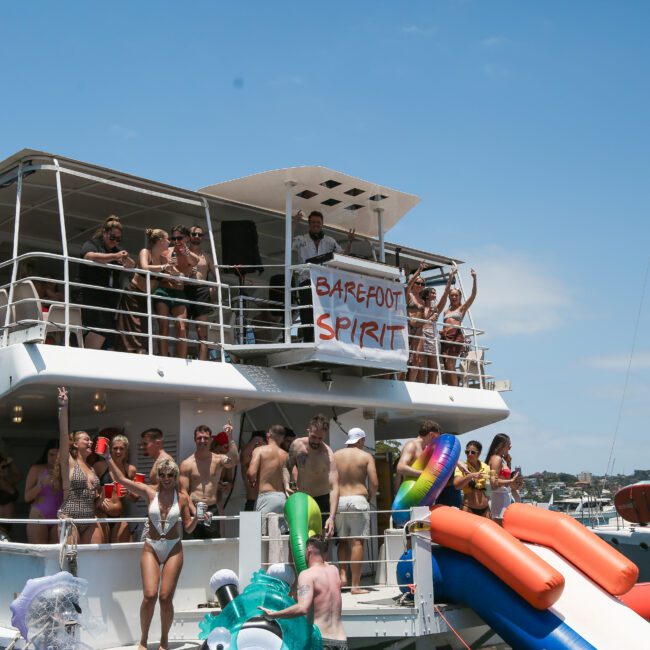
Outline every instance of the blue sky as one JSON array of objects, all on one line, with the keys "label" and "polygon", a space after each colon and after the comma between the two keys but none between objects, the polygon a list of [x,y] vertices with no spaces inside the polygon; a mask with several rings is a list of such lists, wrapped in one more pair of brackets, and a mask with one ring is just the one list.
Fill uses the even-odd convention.
[{"label": "blue sky", "polygon": [[[0,41],[4,64],[0,156],[30,146],[190,188],[277,167],[316,163],[420,195],[422,203],[389,233],[388,239],[465,259],[478,270],[479,292],[473,313],[478,326],[485,328],[495,375],[512,380],[513,392],[505,395],[513,414],[507,422],[476,434],[485,443],[495,431],[505,430],[513,437],[513,459],[528,472],[544,469],[604,473],[617,419],[648,260],[650,151],[650,45],[647,38],[650,8],[646,2],[536,2],[452,0],[432,2],[265,2],[11,3],[3,7]],[[615,472],[650,467],[648,435],[650,347],[647,338],[650,304],[642,304],[638,338],[615,449]]]}]

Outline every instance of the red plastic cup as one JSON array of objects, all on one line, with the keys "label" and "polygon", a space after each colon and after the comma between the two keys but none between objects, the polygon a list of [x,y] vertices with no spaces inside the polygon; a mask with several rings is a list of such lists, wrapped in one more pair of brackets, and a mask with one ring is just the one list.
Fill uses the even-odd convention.
[{"label": "red plastic cup", "polygon": [[147,476],[143,473],[136,473],[135,476],[135,482],[140,483],[145,483],[145,476]]},{"label": "red plastic cup", "polygon": [[111,499],[113,494],[115,485],[112,483],[108,484],[103,485],[104,495],[106,499]]},{"label": "red plastic cup", "polygon": [[97,438],[95,445],[95,453],[96,453],[101,455],[105,453],[111,441],[107,438],[101,436]]},{"label": "red plastic cup", "polygon": [[116,483],[117,496],[120,498],[124,497],[127,493],[127,489],[121,484],[120,483]]}]

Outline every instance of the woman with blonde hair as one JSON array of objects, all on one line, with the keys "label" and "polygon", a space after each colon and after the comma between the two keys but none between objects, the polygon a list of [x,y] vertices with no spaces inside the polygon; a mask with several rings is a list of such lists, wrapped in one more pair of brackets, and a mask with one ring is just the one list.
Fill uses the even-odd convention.
[{"label": "woman with blonde hair", "polygon": [[[125,476],[132,480],[135,480],[136,469],[134,465],[129,464],[129,439],[121,433],[115,434],[113,429],[110,446],[112,457]],[[108,513],[108,517],[130,517],[135,515],[132,511],[131,503],[140,499],[137,495],[127,491],[122,492],[115,483],[111,503],[117,506]],[[132,538],[131,524],[127,522],[116,522],[108,525],[109,529],[106,536],[106,541],[112,543],[131,542]],[[107,462],[101,457],[93,467],[103,485],[114,482],[114,476],[110,473]],[[109,430],[104,430],[99,434],[108,437]]]},{"label": "woman with blonde hair", "polygon": [[[118,350],[143,354],[148,351],[146,334],[148,330],[147,304],[147,288],[146,277],[142,274],[134,274],[127,288],[128,293],[122,294],[118,307],[117,325],[120,332]],[[179,275],[178,269],[171,263],[169,253],[169,239],[168,234],[165,230],[148,228],[145,232],[147,239],[147,246],[141,250],[138,256],[138,268],[146,271],[167,274],[174,276]],[[160,278],[151,275],[150,282],[150,289],[152,296],[160,284]]]},{"label": "woman with blonde hair", "polygon": [[160,606],[161,624],[161,633],[159,650],[165,650],[168,646],[168,635],[174,615],[173,598],[183,563],[183,550],[181,540],[181,526],[190,534],[197,525],[196,515],[191,515],[188,493],[179,490],[179,468],[171,458],[165,458],[157,466],[157,486],[138,483],[126,477],[107,450],[105,457],[110,471],[117,481],[131,491],[146,498],[148,502],[148,528],[145,538],[140,563],[143,585],[143,599],[140,610],[141,636],[138,650],[146,650],[150,625],[157,600]]},{"label": "woman with blonde hair", "polygon": [[[100,491],[100,482],[93,468],[88,465],[87,461],[92,452],[93,443],[88,433],[84,431],[78,431],[69,436],[69,400],[66,388],[61,386],[58,390],[59,418],[59,429],[60,433],[59,444],[60,453],[59,458],[64,496],[64,501],[59,511],[60,518],[96,519],[96,508],[105,512],[110,509],[110,502],[104,498]],[[77,536],[77,544],[102,543],[104,539],[103,531],[98,523],[76,524]]]},{"label": "woman with blonde hair", "polygon": [[[63,493],[61,475],[61,467],[59,461],[59,442],[56,438],[48,441],[39,460],[30,467],[26,479],[24,497],[25,501],[31,504],[29,518],[34,520],[45,519],[56,519],[63,500]],[[58,539],[57,525],[33,524],[28,524],[26,528],[28,543],[39,544],[56,543]]]},{"label": "woman with blonde hair", "polygon": [[111,214],[95,233],[94,237],[82,245],[81,258],[94,264],[78,264],[78,283],[86,285],[77,289],[75,299],[76,303],[82,306],[82,322],[87,331],[84,341],[85,348],[100,349],[106,344],[113,347],[115,323],[115,312],[120,294],[110,289],[119,288],[122,276],[115,267],[133,268],[135,264],[126,250],[121,247],[123,228],[119,218]]}]

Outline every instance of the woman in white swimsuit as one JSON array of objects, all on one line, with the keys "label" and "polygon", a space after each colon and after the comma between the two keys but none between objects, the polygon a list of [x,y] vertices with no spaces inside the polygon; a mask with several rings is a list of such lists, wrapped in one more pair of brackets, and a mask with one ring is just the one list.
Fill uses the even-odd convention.
[{"label": "woman in white swimsuit", "polygon": [[168,646],[168,634],[174,615],[173,598],[183,562],[183,551],[181,541],[181,523],[187,533],[191,533],[197,525],[197,519],[191,515],[188,496],[185,492],[179,493],[178,484],[179,468],[172,459],[164,459],[157,465],[158,485],[148,485],[128,479],[110,456],[107,450],[106,459],[113,478],[132,492],[147,498],[149,502],[148,510],[149,524],[140,562],[143,585],[143,599],[140,610],[141,636],[138,650],[146,650],[149,630],[156,602],[160,604],[161,626],[160,650],[166,650]]}]

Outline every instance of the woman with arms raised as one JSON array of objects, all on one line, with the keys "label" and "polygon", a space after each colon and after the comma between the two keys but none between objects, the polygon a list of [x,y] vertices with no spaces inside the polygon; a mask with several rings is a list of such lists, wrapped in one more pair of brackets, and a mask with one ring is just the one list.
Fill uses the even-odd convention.
[{"label": "woman with arms raised", "polygon": [[[69,403],[67,389],[61,386],[58,391],[60,441],[59,442],[62,485],[64,493],[64,502],[59,511],[61,518],[88,519],[96,519],[95,508],[109,509],[109,501],[101,499],[100,482],[93,468],[88,465],[87,460],[92,452],[92,440],[86,431],[76,431],[70,439],[69,428]],[[78,544],[101,543],[105,540],[103,532],[98,524],[88,523],[75,525],[78,532]]]},{"label": "woman with arms raised", "polygon": [[183,551],[181,541],[181,524],[190,534],[197,525],[197,519],[191,515],[188,494],[179,492],[178,481],[179,469],[175,462],[167,457],[157,465],[158,484],[154,486],[136,482],[126,477],[120,467],[113,461],[108,451],[105,456],[110,472],[116,480],[130,491],[148,499],[148,510],[149,524],[140,562],[143,585],[143,599],[140,610],[141,636],[138,650],[146,650],[149,630],[156,602],[160,604],[161,626],[160,650],[166,650],[168,646],[168,635],[174,615],[173,598],[183,563]]}]

